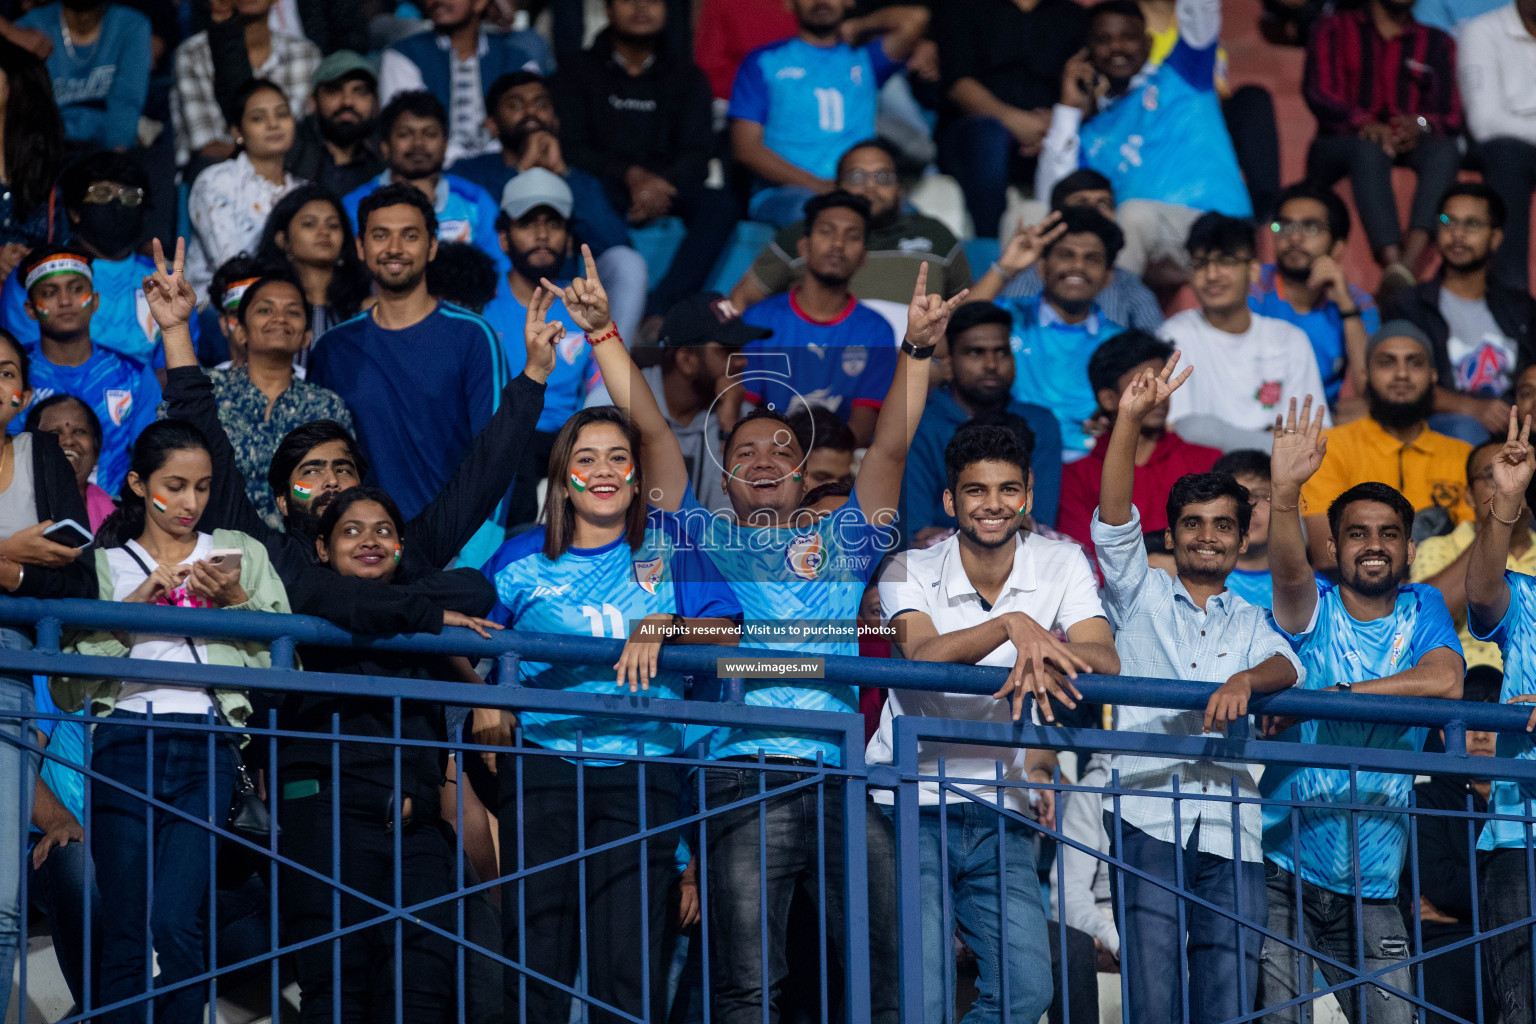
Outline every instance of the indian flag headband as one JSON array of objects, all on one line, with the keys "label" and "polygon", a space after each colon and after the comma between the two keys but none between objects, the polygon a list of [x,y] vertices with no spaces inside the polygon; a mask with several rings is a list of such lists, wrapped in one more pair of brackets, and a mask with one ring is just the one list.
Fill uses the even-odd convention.
[{"label": "indian flag headband", "polygon": [[85,257],[64,253],[60,253],[37,264],[27,273],[24,283],[24,288],[29,291],[38,283],[47,278],[62,274],[77,274],[85,277],[88,282],[93,282],[93,273],[89,262]]},{"label": "indian flag headband", "polygon": [[220,302],[220,308],[227,313],[234,313],[238,308],[244,296],[251,286],[261,279],[257,277],[252,277],[232,283],[226,290]]}]

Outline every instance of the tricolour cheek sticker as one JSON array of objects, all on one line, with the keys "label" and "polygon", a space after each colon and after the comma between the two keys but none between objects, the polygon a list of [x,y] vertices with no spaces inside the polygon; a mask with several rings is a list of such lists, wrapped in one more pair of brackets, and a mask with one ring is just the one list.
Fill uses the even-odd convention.
[{"label": "tricolour cheek sticker", "polygon": [[302,501],[310,499],[313,494],[313,486],[295,482],[292,486],[292,494],[294,498]]},{"label": "tricolour cheek sticker", "polygon": [[152,494],[151,499],[153,505],[156,510],[161,513],[165,513],[168,508],[168,502],[160,496]]},{"label": "tricolour cheek sticker", "polygon": [[395,547],[393,555],[393,560],[395,564],[399,563],[401,556],[401,547],[398,543]]},{"label": "tricolour cheek sticker", "polygon": [[729,475],[730,479],[734,479],[738,471],[742,468],[742,464],[739,463],[733,467]]},{"label": "tricolour cheek sticker", "polygon": [[588,485],[588,478],[572,470],[569,474],[569,479],[572,487],[579,493],[585,493]]},{"label": "tricolour cheek sticker", "polygon": [[1029,502],[1027,497],[1022,500],[1020,505],[1017,510],[1017,515],[1022,516],[1026,515]]},{"label": "tricolour cheek sticker", "polygon": [[13,407],[19,407],[21,404],[22,393],[19,391],[13,391],[10,401],[10,405]]},{"label": "tricolour cheek sticker", "polygon": [[792,474],[792,478],[794,482],[799,482],[803,480],[803,476],[798,470]]},{"label": "tricolour cheek sticker", "polygon": [[628,469],[623,479],[623,483],[626,485],[632,485],[635,481],[635,468],[632,464]]}]

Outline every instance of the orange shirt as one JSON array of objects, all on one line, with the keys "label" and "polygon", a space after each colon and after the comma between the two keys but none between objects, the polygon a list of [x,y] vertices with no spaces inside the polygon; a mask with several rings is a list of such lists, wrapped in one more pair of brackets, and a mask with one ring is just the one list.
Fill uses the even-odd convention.
[{"label": "orange shirt", "polygon": [[1446,509],[1454,523],[1472,520],[1475,515],[1465,499],[1466,482],[1465,467],[1472,445],[1425,428],[1414,441],[1404,444],[1390,435],[1373,419],[1366,417],[1324,432],[1329,444],[1320,468],[1302,489],[1306,515],[1323,515],[1337,495],[1362,482],[1380,482],[1399,489],[1416,510],[1438,507]]}]

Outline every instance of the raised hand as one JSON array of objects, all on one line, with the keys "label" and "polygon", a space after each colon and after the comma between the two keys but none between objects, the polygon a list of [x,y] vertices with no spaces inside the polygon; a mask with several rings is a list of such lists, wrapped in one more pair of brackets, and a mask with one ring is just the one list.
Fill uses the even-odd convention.
[{"label": "raised hand", "polygon": [[1193,367],[1187,367],[1175,377],[1174,372],[1182,355],[1176,349],[1161,371],[1154,373],[1149,368],[1144,370],[1133,379],[1122,394],[1116,414],[1117,418],[1124,417],[1135,423],[1141,422],[1152,410],[1168,401],[1172,393],[1182,386],[1193,371]]},{"label": "raised hand", "polygon": [[1287,414],[1276,417],[1271,462],[1272,485],[1277,496],[1283,491],[1293,495],[1319,468],[1325,454],[1327,441],[1321,434],[1326,405],[1319,404],[1315,418],[1310,415],[1313,398],[1308,394],[1303,400],[1298,420],[1296,398],[1291,398]]},{"label": "raised hand", "polygon": [[589,336],[607,328],[611,322],[608,297],[600,279],[593,255],[588,245],[582,244],[582,253],[587,276],[573,280],[564,290],[546,278],[540,280],[543,287],[560,296],[572,318]]},{"label": "raised hand", "polygon": [[1025,226],[1021,218],[1015,231],[1004,248],[997,261],[999,267],[1010,278],[1034,265],[1041,257],[1045,248],[1066,232],[1066,225],[1061,223],[1061,213],[1056,210],[1034,226]]},{"label": "raised hand", "polygon": [[196,307],[197,299],[195,291],[183,275],[185,260],[185,239],[178,236],[174,259],[168,270],[163,248],[158,238],[153,240],[152,247],[155,272],[143,279],[143,288],[152,316],[162,332],[188,323]]},{"label": "raised hand", "polygon": [[951,299],[946,301],[940,294],[927,294],[926,287],[928,265],[925,261],[920,265],[912,299],[908,311],[908,322],[906,339],[913,347],[926,348],[934,345],[943,334],[948,321],[954,310],[962,304],[969,293],[969,289],[964,290]]},{"label": "raised hand", "polygon": [[546,322],[556,294],[541,285],[536,287],[526,310],[524,337],[527,356],[524,373],[536,382],[545,383],[555,367],[557,358],[557,347],[567,333],[563,324]]},{"label": "raised hand", "polygon": [[1530,443],[1531,417],[1527,416],[1521,425],[1517,410],[1510,408],[1507,440],[1496,456],[1492,465],[1493,479],[1498,495],[1513,496],[1519,501],[1523,499],[1536,467],[1536,455]]}]

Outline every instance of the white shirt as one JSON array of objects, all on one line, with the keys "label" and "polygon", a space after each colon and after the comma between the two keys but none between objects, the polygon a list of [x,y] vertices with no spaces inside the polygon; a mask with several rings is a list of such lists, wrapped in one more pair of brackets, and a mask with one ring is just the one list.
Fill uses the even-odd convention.
[{"label": "white shirt", "polygon": [[[130,681],[123,681],[116,709],[147,714],[152,703],[156,714],[205,714],[212,705],[208,692],[200,688]],[[192,663],[194,659],[185,636],[136,634],[130,637],[130,657],[145,660]],[[144,582],[146,575],[143,567],[122,547],[107,550],[107,558],[113,581],[112,600],[121,602]],[[199,532],[196,546],[184,564],[207,559],[213,552],[212,535]],[[136,541],[128,541],[129,545],[147,567],[153,570],[158,562]],[[198,661],[207,664],[207,648],[204,642],[196,642]],[[174,594],[171,603],[177,603]]]},{"label": "white shirt", "polygon": [[[1170,427],[1190,415],[1208,415],[1240,429],[1261,431],[1273,427],[1276,415],[1284,413],[1292,396],[1299,402],[1309,393],[1318,402],[1325,402],[1325,393],[1313,349],[1303,330],[1283,320],[1252,314],[1249,329],[1241,334],[1226,333],[1211,326],[1200,309],[1191,309],[1169,318],[1158,333],[1182,352],[1179,370],[1193,366],[1191,377],[1171,396],[1168,417]],[[1332,425],[1324,403],[1325,425]]]},{"label": "white shirt", "polygon": [[1457,75],[1470,135],[1479,142],[1499,137],[1511,137],[1536,145],[1536,37],[1527,30],[1513,3],[1468,20],[1458,29]]},{"label": "white shirt", "polygon": [[[883,620],[889,622],[909,611],[925,613],[940,634],[955,632],[1014,611],[1022,612],[1046,629],[1065,630],[1082,621],[1105,616],[1087,558],[1077,544],[1022,534],[1015,541],[1013,569],[995,603],[987,610],[961,563],[958,534],[926,550],[909,550],[897,556],[883,574],[879,586]],[[986,695],[891,689],[877,731],[866,748],[868,762],[893,762],[893,717],[903,714],[1009,724],[1011,704]],[[938,776],[938,758],[945,758],[945,776],[994,779],[1001,761],[1004,781],[1024,782],[1024,748],[990,747],[924,741],[919,750],[919,771],[926,776]],[[1012,668],[1018,656],[1013,643],[1005,642],[976,664]],[[1007,788],[1005,806],[1021,812],[1028,803],[1024,787]],[[997,787],[978,784],[958,787],[986,802],[996,802]],[[937,782],[920,783],[920,804],[935,805],[940,801]],[[890,793],[878,790],[875,801],[890,803]]]},{"label": "white shirt", "polygon": [[242,252],[254,252],[270,211],[282,197],[301,183],[292,174],[285,171],[283,184],[277,184],[256,173],[243,150],[235,158],[209,167],[198,176],[189,194],[188,209],[194,234],[188,247],[185,276],[204,300],[213,274],[225,261]]}]

